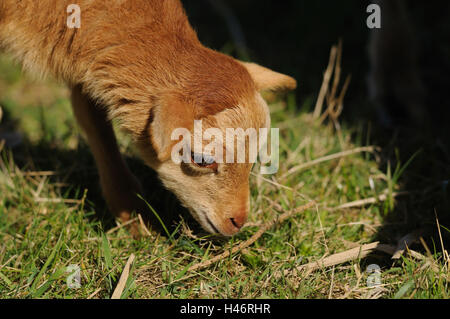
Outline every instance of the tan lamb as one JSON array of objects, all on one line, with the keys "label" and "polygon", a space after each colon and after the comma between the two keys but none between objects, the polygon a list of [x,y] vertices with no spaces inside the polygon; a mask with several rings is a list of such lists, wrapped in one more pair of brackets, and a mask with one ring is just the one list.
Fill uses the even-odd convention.
[{"label": "tan lamb", "polygon": [[80,13],[79,27],[72,27],[68,25],[69,7],[74,1],[58,0],[0,0],[0,49],[14,56],[26,70],[43,76],[50,75],[66,83],[71,90],[72,105],[77,121],[85,132],[98,168],[102,190],[110,211],[123,221],[129,220],[132,212],[142,208],[142,201],[135,195],[142,192],[140,184],[127,167],[119,152],[111,120],[117,120],[121,128],[130,135],[144,162],[156,171],[165,186],[174,193],[206,231],[227,236],[235,234],[245,223],[249,209],[249,175],[253,163],[222,163],[206,160],[177,163],[172,160],[171,150],[178,141],[170,137],[175,128],[194,129],[194,120],[202,120],[202,129],[217,128],[225,132],[225,128],[270,128],[270,118],[267,105],[260,95],[261,90],[294,89],[297,82],[290,77],[251,63],[244,63],[203,46],[189,23],[180,0],[76,0]]}]

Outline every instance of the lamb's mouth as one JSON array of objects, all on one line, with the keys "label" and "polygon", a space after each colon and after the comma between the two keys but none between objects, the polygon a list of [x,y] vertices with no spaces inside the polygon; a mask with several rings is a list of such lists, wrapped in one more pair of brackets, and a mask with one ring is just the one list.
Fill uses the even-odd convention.
[{"label": "lamb's mouth", "polygon": [[208,216],[208,214],[206,212],[202,211],[203,214],[208,224],[213,230],[215,233],[220,234],[221,234],[221,233],[210,219]]}]

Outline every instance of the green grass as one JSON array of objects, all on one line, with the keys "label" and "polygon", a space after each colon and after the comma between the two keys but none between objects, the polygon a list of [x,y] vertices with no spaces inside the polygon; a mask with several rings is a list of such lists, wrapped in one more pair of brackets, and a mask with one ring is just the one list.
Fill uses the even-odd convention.
[{"label": "green grass", "polygon": [[[365,258],[317,270],[309,274],[295,271],[296,267],[332,254],[381,239],[388,244],[396,244],[395,239],[408,234],[406,224],[390,222],[388,217],[402,209],[393,194],[402,191],[402,179],[409,166],[399,161],[388,164],[378,153],[358,153],[313,165],[282,178],[290,168],[328,155],[369,145],[370,139],[363,130],[342,126],[342,140],[331,126],[317,124],[309,113],[296,111],[295,99],[266,96],[270,104],[274,128],[279,126],[281,135],[280,170],[277,175],[260,177],[256,166],[251,179],[251,212],[248,226],[231,239],[212,238],[199,231],[197,226],[169,196],[158,189],[149,187],[146,199],[160,216],[173,216],[178,221],[167,226],[171,236],[156,231],[140,239],[133,239],[124,227],[116,227],[116,222],[109,217],[99,191],[94,162],[73,119],[66,89],[51,81],[33,81],[21,74],[4,55],[0,59],[0,103],[4,112],[0,131],[20,131],[24,135],[22,144],[11,150],[3,148],[0,154],[0,298],[110,298],[130,255],[137,255],[121,298],[449,298],[449,268],[439,240],[431,243],[428,254],[422,246],[414,246],[427,257],[420,259],[406,255],[395,261],[386,253],[376,252]],[[252,236],[260,225],[313,199],[318,203],[317,207],[306,211],[269,230],[251,246],[200,271],[190,272],[189,267],[227,250]],[[127,139],[120,134],[122,148],[132,169],[145,180],[154,178],[154,174],[136,159]],[[81,288],[71,290],[66,283],[68,265],[78,265],[81,270]],[[378,264],[381,268],[381,286],[373,288],[367,286],[369,264]],[[345,209],[337,209],[339,205],[378,196],[385,193],[387,200]],[[395,227],[382,236],[380,231],[390,224]],[[447,235],[448,230],[443,226],[441,231]]]}]

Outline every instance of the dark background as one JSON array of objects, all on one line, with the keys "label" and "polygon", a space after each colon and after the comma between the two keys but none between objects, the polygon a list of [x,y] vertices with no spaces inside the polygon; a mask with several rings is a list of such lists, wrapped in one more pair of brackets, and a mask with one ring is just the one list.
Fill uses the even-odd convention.
[{"label": "dark background", "polygon": [[[200,39],[204,44],[214,49],[220,50],[236,57],[252,61],[295,77],[300,85],[296,93],[300,107],[308,97],[317,96],[322,80],[322,74],[327,65],[330,48],[341,39],[343,43],[343,61],[342,66],[344,75],[351,74],[353,79],[347,95],[345,117],[354,120],[352,113],[359,114],[364,105],[358,105],[367,100],[367,92],[366,77],[370,67],[367,56],[369,31],[366,25],[368,14],[365,9],[372,1],[348,0],[343,1],[321,0],[308,1],[302,0],[222,0],[240,25],[247,49],[246,54],[239,51],[224,17],[213,3],[218,2],[211,0],[182,0],[191,23],[197,31]],[[430,1],[406,0],[405,4],[416,42],[421,78],[427,85],[427,97],[435,103],[428,103],[428,111],[442,120],[441,110],[448,114],[448,104],[446,97],[450,82],[450,1]]]}]

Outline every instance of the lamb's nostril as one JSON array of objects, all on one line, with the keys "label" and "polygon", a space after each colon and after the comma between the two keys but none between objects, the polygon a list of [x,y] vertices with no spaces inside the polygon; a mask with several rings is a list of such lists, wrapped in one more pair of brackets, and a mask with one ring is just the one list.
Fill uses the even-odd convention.
[{"label": "lamb's nostril", "polygon": [[243,225],[243,223],[241,223],[235,220],[237,219],[233,218],[230,218],[231,223],[237,228],[240,229]]}]

